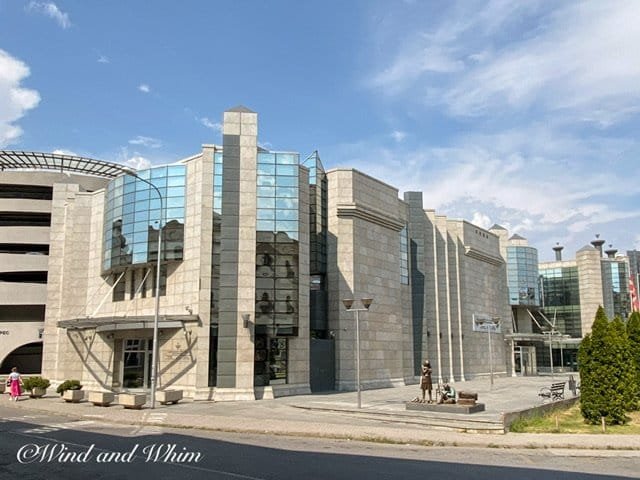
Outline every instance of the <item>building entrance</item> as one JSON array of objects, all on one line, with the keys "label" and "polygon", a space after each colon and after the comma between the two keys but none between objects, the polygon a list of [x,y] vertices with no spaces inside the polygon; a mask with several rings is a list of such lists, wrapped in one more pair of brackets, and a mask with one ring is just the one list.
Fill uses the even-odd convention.
[{"label": "building entrance", "polygon": [[535,347],[531,346],[515,346],[515,355],[514,362],[516,373],[522,376],[527,376],[536,375],[537,371]]},{"label": "building entrance", "polygon": [[130,390],[138,390],[149,389],[151,384],[152,358],[152,345],[153,343],[151,339],[124,339],[122,377],[122,388]]}]

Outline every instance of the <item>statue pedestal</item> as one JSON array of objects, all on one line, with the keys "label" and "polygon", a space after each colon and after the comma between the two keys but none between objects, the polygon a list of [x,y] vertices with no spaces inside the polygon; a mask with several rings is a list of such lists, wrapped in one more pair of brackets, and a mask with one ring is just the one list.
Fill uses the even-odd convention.
[{"label": "statue pedestal", "polygon": [[485,405],[481,403],[477,403],[474,405],[448,404],[432,404],[416,402],[406,402],[406,410],[450,413],[469,414],[485,411]]}]

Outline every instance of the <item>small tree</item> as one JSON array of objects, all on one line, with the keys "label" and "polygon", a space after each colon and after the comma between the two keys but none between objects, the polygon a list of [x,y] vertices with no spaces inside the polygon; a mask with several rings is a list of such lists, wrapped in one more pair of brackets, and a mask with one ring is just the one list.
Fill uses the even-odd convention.
[{"label": "small tree", "polygon": [[620,317],[616,317],[609,325],[608,334],[608,339],[607,364],[609,372],[615,372],[609,379],[616,394],[615,399],[616,408],[622,410],[613,415],[614,423],[626,423],[626,417],[624,413],[634,410],[636,401],[635,397],[636,387],[636,370],[625,325]]},{"label": "small tree", "polygon": [[591,333],[585,337],[581,343],[578,355],[580,366],[579,370],[581,381],[581,412],[585,420],[593,424],[599,423],[601,417],[608,417],[611,391],[606,378],[612,373],[607,371],[604,355],[607,349],[608,320],[604,310],[601,305],[597,311]]},{"label": "small tree", "polygon": [[635,390],[634,397],[635,395],[634,409],[640,409],[640,312],[633,312],[628,321],[626,327],[627,334],[629,341],[629,347],[635,368]]}]

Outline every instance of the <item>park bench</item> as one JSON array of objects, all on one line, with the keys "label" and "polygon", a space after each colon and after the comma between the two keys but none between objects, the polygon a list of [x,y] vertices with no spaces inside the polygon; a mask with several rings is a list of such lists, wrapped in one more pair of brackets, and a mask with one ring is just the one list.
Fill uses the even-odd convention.
[{"label": "park bench", "polygon": [[543,398],[543,401],[547,400],[551,401],[564,400],[564,391],[566,382],[558,382],[553,384],[552,382],[551,387],[543,387],[540,391],[538,395]]}]

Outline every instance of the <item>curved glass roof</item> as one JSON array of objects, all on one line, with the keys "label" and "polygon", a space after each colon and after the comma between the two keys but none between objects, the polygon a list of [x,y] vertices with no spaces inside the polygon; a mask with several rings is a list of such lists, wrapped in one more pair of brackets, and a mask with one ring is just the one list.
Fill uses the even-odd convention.
[{"label": "curved glass roof", "polygon": [[109,178],[113,178],[129,172],[133,169],[124,165],[82,157],[63,154],[21,151],[4,150],[0,150],[0,170],[21,170],[25,169],[34,170],[55,170],[61,172],[73,172],[82,174]]}]

